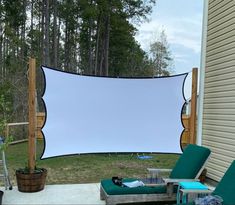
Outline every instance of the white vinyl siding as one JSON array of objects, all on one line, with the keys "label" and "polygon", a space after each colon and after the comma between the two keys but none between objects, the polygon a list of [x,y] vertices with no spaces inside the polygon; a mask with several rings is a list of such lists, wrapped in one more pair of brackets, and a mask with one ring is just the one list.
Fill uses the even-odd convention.
[{"label": "white vinyl siding", "polygon": [[209,147],[211,149],[212,153],[211,157],[207,165],[208,177],[214,180],[219,181],[233,160],[235,160],[235,0],[209,0],[207,37],[206,56],[204,95],[202,137],[202,145]]}]

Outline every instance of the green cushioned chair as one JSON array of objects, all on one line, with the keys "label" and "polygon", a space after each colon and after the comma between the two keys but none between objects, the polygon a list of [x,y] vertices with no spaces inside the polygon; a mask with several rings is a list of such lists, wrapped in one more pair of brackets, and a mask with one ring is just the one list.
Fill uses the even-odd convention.
[{"label": "green cushioned chair", "polygon": [[[107,204],[130,203],[135,202],[160,201],[176,201],[176,188],[173,187],[178,181],[187,180],[192,180],[198,178],[210,154],[210,150],[207,148],[195,145],[189,144],[185,149],[183,153],[180,157],[176,163],[169,176],[169,179],[166,179],[164,184],[148,187],[150,186],[144,186],[132,188],[125,187],[121,187],[114,184],[111,179],[105,179],[101,181],[100,192],[100,196],[101,200],[105,200]],[[170,171],[168,170],[154,169],[150,168],[152,169],[148,169],[152,175],[161,173],[163,171]],[[123,180],[128,182],[136,180],[138,179],[125,179]]]},{"label": "green cushioned chair", "polygon": [[[211,194],[214,195],[220,196],[223,200],[223,205],[235,205],[235,162],[234,160],[220,181],[215,189]],[[194,205],[194,202],[189,202],[191,203],[187,203],[187,205]],[[200,193],[200,191],[198,189],[196,192],[196,189],[194,193]]]}]

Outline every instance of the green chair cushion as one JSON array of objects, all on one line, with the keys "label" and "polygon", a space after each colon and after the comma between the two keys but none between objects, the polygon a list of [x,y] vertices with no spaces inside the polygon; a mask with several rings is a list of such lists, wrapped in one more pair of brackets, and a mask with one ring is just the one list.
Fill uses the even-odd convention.
[{"label": "green chair cushion", "polygon": [[[144,186],[132,188],[126,187],[122,187],[114,184],[111,179],[103,179],[105,180],[101,180],[101,185],[105,191],[108,195],[120,195],[137,194],[153,194],[160,193],[158,194],[165,193],[166,193],[166,186],[162,185],[163,186]],[[123,182],[129,182],[137,180],[138,179],[133,179],[127,178],[129,179],[124,179]]]},{"label": "green chair cushion", "polygon": [[223,205],[235,205],[235,161],[232,162],[232,163],[221,180],[218,184],[216,188],[212,194],[214,195],[218,195],[218,196],[222,197],[223,201]]},{"label": "green chair cushion", "polygon": [[197,175],[200,170],[208,158],[211,152],[208,148],[191,144],[189,144],[185,149],[183,153],[178,160],[175,165],[170,175],[170,178],[179,179],[194,179]]}]

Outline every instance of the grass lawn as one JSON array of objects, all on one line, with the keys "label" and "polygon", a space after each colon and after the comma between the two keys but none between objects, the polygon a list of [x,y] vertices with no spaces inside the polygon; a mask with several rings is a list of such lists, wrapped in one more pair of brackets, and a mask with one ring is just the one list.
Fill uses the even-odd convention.
[{"label": "grass lawn", "polygon": [[[46,168],[48,171],[47,184],[57,184],[80,183],[87,183],[98,182],[104,178],[110,178],[113,176],[128,177],[132,177],[143,178],[147,176],[146,168],[150,167],[167,168],[172,168],[178,158],[178,155],[168,154],[150,154],[154,157],[152,159],[144,160],[138,159],[136,154],[89,154],[85,155],[78,155],[62,157],[57,157],[55,158],[42,160],[38,159],[37,162],[37,166]],[[6,157],[8,170],[10,175],[10,179],[13,185],[16,185],[15,170],[26,166],[28,157],[27,154],[28,150],[27,146],[28,146],[27,142],[9,146],[6,153]],[[37,158],[40,157],[44,146],[43,141],[39,140],[37,143]]]}]

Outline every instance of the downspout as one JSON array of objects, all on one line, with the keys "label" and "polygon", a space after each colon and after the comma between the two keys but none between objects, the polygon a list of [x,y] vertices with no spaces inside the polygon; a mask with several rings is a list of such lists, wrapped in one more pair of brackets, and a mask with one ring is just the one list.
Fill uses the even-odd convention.
[{"label": "downspout", "polygon": [[200,72],[199,91],[199,96],[198,111],[198,115],[197,134],[197,142],[196,142],[198,145],[202,145],[202,133],[203,117],[203,113],[204,87],[205,72],[206,62],[206,53],[207,35],[208,18],[208,14],[209,0],[204,0],[203,19],[202,37],[201,44],[201,53]]}]

